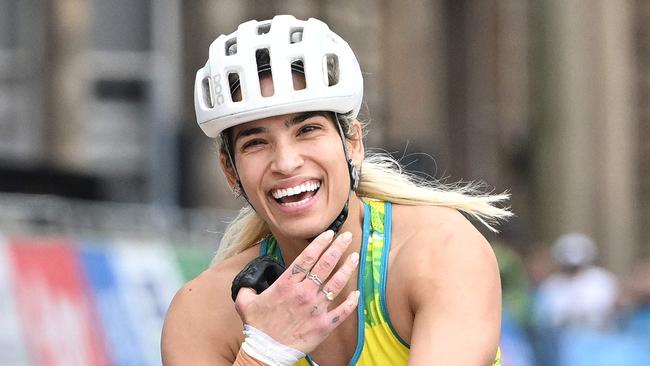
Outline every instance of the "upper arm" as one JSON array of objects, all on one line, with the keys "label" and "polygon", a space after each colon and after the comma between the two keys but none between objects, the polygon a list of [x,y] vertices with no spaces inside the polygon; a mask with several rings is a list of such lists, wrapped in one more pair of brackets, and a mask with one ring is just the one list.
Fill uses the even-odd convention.
[{"label": "upper arm", "polygon": [[409,246],[410,253],[404,253],[409,269],[409,300],[414,316],[411,340],[410,365],[428,365],[434,358],[438,364],[468,365],[491,365],[497,350],[500,332],[501,300],[501,290],[497,263],[492,249],[480,233],[468,222],[463,218],[452,218],[450,222],[437,227],[425,229],[412,238],[418,243]]},{"label": "upper arm", "polygon": [[242,325],[235,311],[227,289],[220,280],[214,281],[199,277],[179,290],[170,304],[163,327],[161,345],[163,365],[167,366],[196,365],[232,365],[239,347],[238,335],[241,334]]}]

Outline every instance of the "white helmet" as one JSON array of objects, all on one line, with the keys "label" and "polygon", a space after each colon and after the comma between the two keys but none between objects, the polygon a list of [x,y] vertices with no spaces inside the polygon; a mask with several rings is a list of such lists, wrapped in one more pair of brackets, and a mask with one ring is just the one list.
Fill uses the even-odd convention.
[{"label": "white helmet", "polygon": [[[210,45],[208,61],[204,67],[198,70],[195,81],[194,97],[197,120],[206,135],[216,137],[227,128],[253,120],[272,116],[305,111],[330,111],[338,113],[349,113],[355,118],[359,111],[363,94],[363,80],[358,62],[350,46],[324,23],[314,18],[303,21],[289,15],[279,15],[270,20],[260,22],[253,20],[241,24],[236,31],[228,35],[221,35]],[[260,89],[259,71],[271,71],[274,90],[273,96],[262,96]],[[292,70],[304,71],[306,87],[300,90],[294,90]],[[268,50],[270,58],[269,65],[258,65],[256,57],[259,50]],[[232,92],[241,87],[241,97],[233,101]],[[328,72],[337,76],[336,80],[328,80]]]}]

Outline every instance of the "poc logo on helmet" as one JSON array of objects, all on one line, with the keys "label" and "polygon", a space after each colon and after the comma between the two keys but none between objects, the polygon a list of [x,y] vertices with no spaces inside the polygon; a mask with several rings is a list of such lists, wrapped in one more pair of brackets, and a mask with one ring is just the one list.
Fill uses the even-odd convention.
[{"label": "poc logo on helmet", "polygon": [[223,88],[221,82],[221,74],[218,73],[214,75],[212,84],[213,86],[213,90],[215,97],[215,101],[217,105],[221,105],[223,104],[225,100],[223,94]]}]

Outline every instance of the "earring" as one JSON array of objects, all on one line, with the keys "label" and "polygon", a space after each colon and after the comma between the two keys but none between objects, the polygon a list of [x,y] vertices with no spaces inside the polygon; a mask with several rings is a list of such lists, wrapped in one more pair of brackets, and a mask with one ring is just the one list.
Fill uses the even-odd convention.
[{"label": "earring", "polygon": [[232,193],[234,198],[237,199],[241,197],[242,195],[242,190],[240,185],[238,183],[236,186],[232,187]]}]

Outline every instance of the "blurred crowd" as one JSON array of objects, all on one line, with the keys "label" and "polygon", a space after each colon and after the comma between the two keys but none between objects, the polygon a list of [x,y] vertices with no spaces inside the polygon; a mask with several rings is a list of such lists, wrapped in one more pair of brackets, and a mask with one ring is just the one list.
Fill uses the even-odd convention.
[{"label": "blurred crowd", "polygon": [[593,239],[581,233],[568,233],[559,237],[549,246],[543,246],[527,255],[521,256],[504,244],[494,244],[499,263],[502,279],[504,312],[503,316],[502,345],[504,357],[504,365],[525,366],[638,365],[650,365],[650,259],[639,259],[627,274],[617,276],[599,264],[598,246]]}]

